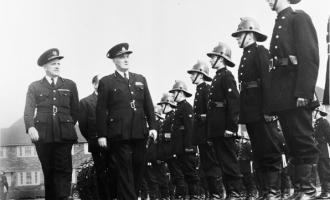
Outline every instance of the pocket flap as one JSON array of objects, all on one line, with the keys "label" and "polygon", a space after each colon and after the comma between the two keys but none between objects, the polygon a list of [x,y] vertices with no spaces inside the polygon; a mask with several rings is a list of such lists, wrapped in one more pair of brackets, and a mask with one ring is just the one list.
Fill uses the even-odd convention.
[{"label": "pocket flap", "polygon": [[36,117],[34,120],[35,123],[44,123],[48,121],[46,117]]},{"label": "pocket flap", "polygon": [[63,116],[58,116],[60,121],[60,122],[73,123],[74,123],[74,122],[71,116],[65,115]]}]

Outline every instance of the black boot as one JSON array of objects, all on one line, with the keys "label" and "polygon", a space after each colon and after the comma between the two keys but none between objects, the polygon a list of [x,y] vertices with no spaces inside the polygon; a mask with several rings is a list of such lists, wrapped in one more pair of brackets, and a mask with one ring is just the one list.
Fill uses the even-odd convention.
[{"label": "black boot", "polygon": [[226,200],[241,200],[241,196],[240,191],[241,185],[242,187],[241,179],[236,179],[228,181],[228,185],[226,184],[227,185],[226,190]]},{"label": "black boot", "polygon": [[267,174],[266,179],[268,180],[267,184],[268,192],[266,199],[267,200],[279,200],[281,199],[280,184],[280,171],[268,171]]},{"label": "black boot", "polygon": [[312,181],[312,175],[313,165],[311,164],[301,164],[303,165],[298,165],[296,166],[297,174],[298,181],[300,185],[300,190],[298,195],[295,200],[311,200],[316,198],[316,190],[315,186]]},{"label": "black boot", "polygon": [[330,200],[330,182],[328,183],[322,183],[321,190],[321,194],[315,198],[318,199],[326,199]]},{"label": "black boot", "polygon": [[208,188],[209,188],[210,199],[221,199],[223,198],[222,193],[223,195],[222,182],[221,178],[213,177],[207,177]]},{"label": "black boot", "polygon": [[281,193],[281,196],[282,200],[289,200],[290,196],[290,188],[288,188],[284,189]]},{"label": "black boot", "polygon": [[267,195],[268,194],[266,173],[260,170],[256,170],[256,174],[255,172],[256,177],[258,192],[258,196],[257,200],[262,200],[266,199]]}]

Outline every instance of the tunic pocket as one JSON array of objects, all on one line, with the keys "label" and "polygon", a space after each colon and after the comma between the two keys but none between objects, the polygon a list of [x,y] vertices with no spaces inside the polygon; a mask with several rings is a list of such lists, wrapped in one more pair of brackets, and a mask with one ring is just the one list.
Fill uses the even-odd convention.
[{"label": "tunic pocket", "polygon": [[109,116],[108,125],[108,135],[112,138],[116,137],[120,137],[122,134],[122,119],[113,117],[111,116]]},{"label": "tunic pocket", "polygon": [[66,140],[73,140],[71,141],[77,140],[77,135],[74,126],[74,122],[71,116],[59,116],[60,123],[61,139]]},{"label": "tunic pocket", "polygon": [[60,105],[65,106],[67,106],[67,108],[70,104],[70,91],[68,90],[58,90],[60,97],[59,102],[60,100]]}]

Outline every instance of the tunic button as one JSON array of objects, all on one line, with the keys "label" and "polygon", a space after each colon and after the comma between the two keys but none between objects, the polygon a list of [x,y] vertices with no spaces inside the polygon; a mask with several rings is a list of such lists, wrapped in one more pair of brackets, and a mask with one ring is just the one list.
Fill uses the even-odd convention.
[{"label": "tunic button", "polygon": [[275,56],[274,59],[277,59],[279,57]]},{"label": "tunic button", "polygon": [[131,94],[134,94],[134,92],[131,92]]},{"label": "tunic button", "polygon": [[277,28],[281,29],[283,27],[281,25]]},{"label": "tunic button", "polygon": [[243,59],[244,60],[246,60],[245,56]]},{"label": "tunic button", "polygon": [[53,100],[55,101],[56,99],[54,96]]},{"label": "tunic button", "polygon": [[56,91],[57,90],[53,90],[54,94]]},{"label": "tunic button", "polygon": [[279,35],[274,36],[278,39],[279,37]]},{"label": "tunic button", "polygon": [[243,75],[243,73],[240,73],[240,75]]},{"label": "tunic button", "polygon": [[243,63],[241,66],[242,67],[244,67]]},{"label": "tunic button", "polygon": [[285,19],[287,17],[283,16],[282,19]]},{"label": "tunic button", "polygon": [[279,48],[277,47],[279,46],[275,46],[275,49]]}]

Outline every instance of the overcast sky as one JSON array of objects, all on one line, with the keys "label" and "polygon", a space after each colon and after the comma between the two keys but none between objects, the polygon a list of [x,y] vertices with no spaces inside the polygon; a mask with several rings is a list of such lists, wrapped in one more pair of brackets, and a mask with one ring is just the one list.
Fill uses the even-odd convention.
[{"label": "overcast sky", "polygon": [[[92,93],[91,78],[97,74],[103,76],[114,72],[114,63],[105,56],[109,48],[120,42],[128,42],[132,51],[130,71],[140,73],[146,76],[154,103],[158,102],[162,94],[171,88],[175,80],[179,79],[185,81],[193,93],[195,87],[191,83],[186,71],[199,60],[209,61],[205,54],[210,51],[220,41],[227,43],[232,49],[232,59],[237,65],[243,51],[237,47],[236,40],[229,35],[236,30],[241,17],[249,16],[258,20],[264,33],[270,36],[272,31],[276,15],[268,6],[265,0],[130,0],[95,0],[0,0],[0,35],[1,79],[0,128],[8,127],[23,115],[26,94],[28,86],[31,82],[40,79],[44,76],[44,70],[36,65],[39,55],[49,48],[55,47],[60,49],[60,53],[64,55],[61,71],[62,76],[73,80],[77,83],[80,99]],[[317,85],[324,86],[327,53],[326,46],[326,27],[328,18],[330,14],[330,0],[304,0],[293,8],[305,10],[311,17],[318,33],[321,59],[319,74]],[[269,39],[262,44],[269,48]],[[237,67],[231,70],[236,75]]]}]

